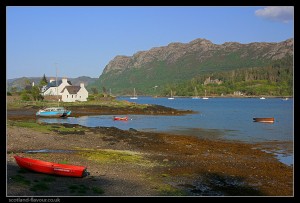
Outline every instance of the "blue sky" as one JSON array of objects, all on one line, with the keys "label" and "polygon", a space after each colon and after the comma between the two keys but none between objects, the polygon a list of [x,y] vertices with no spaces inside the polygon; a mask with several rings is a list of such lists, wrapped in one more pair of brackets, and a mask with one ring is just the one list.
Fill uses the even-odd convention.
[{"label": "blue sky", "polygon": [[172,42],[187,43],[198,38],[205,38],[215,44],[222,44],[226,42],[239,42],[244,44],[254,42],[280,42],[294,37],[294,7],[231,6],[111,6],[6,6],[6,39],[7,79],[22,77],[42,77],[45,73],[46,77],[56,76],[56,68],[58,77],[76,78],[82,76],[99,77],[106,65],[118,55],[132,56],[135,52],[148,50],[154,47],[166,46]]}]

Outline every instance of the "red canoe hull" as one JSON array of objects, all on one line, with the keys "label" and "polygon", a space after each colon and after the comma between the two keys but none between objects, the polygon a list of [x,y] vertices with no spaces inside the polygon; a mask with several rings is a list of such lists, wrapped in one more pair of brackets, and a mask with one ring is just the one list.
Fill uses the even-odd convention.
[{"label": "red canoe hull", "polygon": [[253,118],[254,122],[263,122],[268,123],[272,123],[276,120],[272,117],[268,118]]},{"label": "red canoe hull", "polygon": [[120,120],[127,121],[128,119],[128,117],[114,117],[114,120]]},{"label": "red canoe hull", "polygon": [[22,168],[41,173],[57,175],[62,176],[83,177],[85,173],[87,168],[83,166],[79,166],[64,164],[42,161],[40,160],[23,157],[18,156],[14,156],[15,159],[20,168]]}]

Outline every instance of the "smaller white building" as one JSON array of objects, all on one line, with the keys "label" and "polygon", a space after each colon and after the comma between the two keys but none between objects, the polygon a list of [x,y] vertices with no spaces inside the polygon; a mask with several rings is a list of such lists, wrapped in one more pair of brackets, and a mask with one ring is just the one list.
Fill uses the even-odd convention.
[{"label": "smaller white building", "polygon": [[62,101],[65,102],[85,101],[87,101],[88,96],[88,92],[85,87],[84,84],[85,83],[80,83],[80,86],[65,86],[60,93],[62,96]]}]

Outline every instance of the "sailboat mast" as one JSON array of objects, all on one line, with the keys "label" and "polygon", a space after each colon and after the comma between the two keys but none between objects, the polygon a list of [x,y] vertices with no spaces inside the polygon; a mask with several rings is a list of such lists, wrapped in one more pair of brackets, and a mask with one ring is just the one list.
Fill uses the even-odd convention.
[{"label": "sailboat mast", "polygon": [[58,92],[57,77],[57,63],[55,63],[56,69],[56,92],[58,104],[58,108],[59,107],[59,103]]}]

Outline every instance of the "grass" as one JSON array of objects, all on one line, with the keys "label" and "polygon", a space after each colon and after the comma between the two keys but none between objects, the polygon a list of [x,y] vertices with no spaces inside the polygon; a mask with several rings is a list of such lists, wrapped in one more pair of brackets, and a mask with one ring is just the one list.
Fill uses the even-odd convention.
[{"label": "grass", "polygon": [[52,132],[65,133],[76,133],[76,134],[80,133],[84,133],[85,130],[83,129],[79,129],[74,127],[72,128],[68,128],[62,125],[58,124],[42,124],[38,123],[34,120],[20,121],[14,121],[8,120],[7,122],[7,126],[14,126],[28,128],[33,128],[37,131],[46,133],[47,132]]},{"label": "grass", "polygon": [[175,188],[170,185],[166,184],[161,184],[163,185],[160,185],[157,189],[162,196],[185,196],[187,195],[186,192],[183,191],[179,189]]},{"label": "grass", "polygon": [[18,174],[16,175],[11,177],[11,178],[13,181],[23,185],[30,185],[31,183],[31,181],[26,179],[24,176]]},{"label": "grass", "polygon": [[78,185],[72,185],[68,186],[70,193],[74,194],[75,192],[75,195],[81,195],[85,194],[90,191],[91,191],[96,194],[103,194],[104,192],[104,190],[100,188],[95,186],[91,188],[88,187],[82,184]]},{"label": "grass", "polygon": [[136,164],[141,166],[152,167],[156,164],[147,160],[143,157],[141,153],[123,150],[117,150],[101,149],[96,150],[90,149],[86,149],[80,148],[80,150],[79,154],[89,160],[95,161],[101,163],[129,163]]},{"label": "grass", "polygon": [[[143,104],[138,104],[126,101],[119,100],[112,98],[113,99],[102,98],[100,99],[83,102],[62,102],[58,105],[63,106],[65,107],[65,108],[77,106],[77,107],[84,106],[84,107],[89,106],[103,106],[121,108],[129,108],[127,107],[136,108],[145,108],[149,105]],[[46,107],[51,106],[58,106],[57,102],[55,101],[22,101],[21,99],[17,99],[13,102],[8,99],[7,100],[7,109],[12,109],[29,108],[36,107],[37,109]],[[6,96],[9,97],[11,96]]]}]

